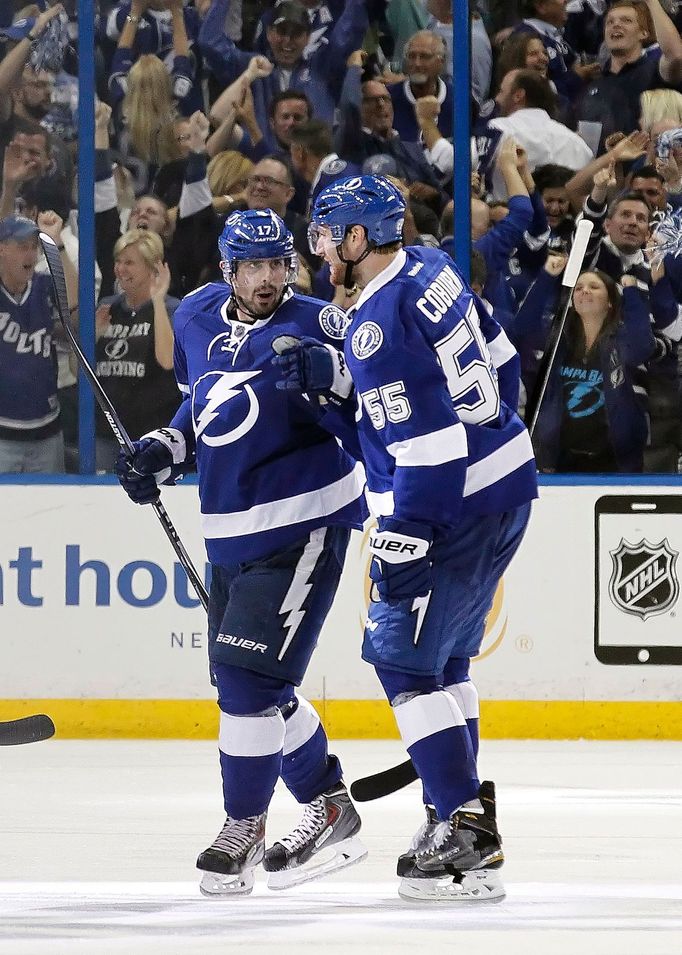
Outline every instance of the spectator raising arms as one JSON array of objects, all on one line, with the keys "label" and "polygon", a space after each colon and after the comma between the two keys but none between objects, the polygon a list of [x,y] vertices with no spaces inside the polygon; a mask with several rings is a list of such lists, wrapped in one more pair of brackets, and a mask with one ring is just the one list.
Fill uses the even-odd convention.
[{"label": "spectator raising arms", "polygon": [[[540,409],[534,443],[539,469],[551,472],[607,473],[617,471],[641,472],[648,431],[641,365],[652,356],[655,346],[646,296],[633,276],[624,276],[622,297],[615,282],[602,271],[582,272],[576,283],[572,305],[551,371],[547,390]],[[548,301],[557,300],[560,276],[566,263],[566,256],[549,255],[543,270],[531,288],[517,314],[510,335],[519,347],[546,348],[550,326],[544,319]]]},{"label": "spectator raising arms", "polygon": [[[102,302],[97,312],[96,373],[119,414],[128,433],[135,438],[163,424],[179,405],[180,400],[173,374],[173,332],[170,318],[180,302],[169,297],[170,270],[163,260],[164,252],[162,239],[150,230],[133,229],[120,238],[114,248],[115,274],[122,293]],[[120,446],[112,439],[108,424],[100,412],[97,422],[97,466],[101,469],[111,469]]]}]

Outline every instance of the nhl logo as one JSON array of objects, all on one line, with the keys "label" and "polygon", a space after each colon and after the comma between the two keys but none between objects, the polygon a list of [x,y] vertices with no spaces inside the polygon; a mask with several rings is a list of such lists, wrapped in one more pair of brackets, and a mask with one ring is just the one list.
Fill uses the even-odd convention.
[{"label": "nhl logo", "polygon": [[676,571],[677,552],[672,549],[666,539],[654,546],[644,539],[633,545],[622,539],[619,545],[611,554],[613,569],[609,585],[609,593],[614,604],[626,613],[638,616],[644,621],[649,616],[663,613],[674,605],[679,595],[679,584]]}]

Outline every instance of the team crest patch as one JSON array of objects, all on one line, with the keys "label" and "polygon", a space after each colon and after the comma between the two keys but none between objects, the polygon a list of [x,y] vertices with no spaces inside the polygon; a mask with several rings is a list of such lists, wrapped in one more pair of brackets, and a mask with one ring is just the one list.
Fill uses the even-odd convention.
[{"label": "team crest patch", "polygon": [[622,539],[619,545],[611,554],[613,568],[609,586],[609,594],[614,604],[625,613],[638,616],[643,620],[649,616],[663,613],[674,605],[679,595],[679,584],[676,568],[678,553],[672,549],[666,539],[654,546],[644,539],[634,545]]},{"label": "team crest patch", "polygon": [[369,321],[363,323],[353,334],[351,341],[351,348],[354,355],[357,359],[362,360],[367,358],[376,352],[381,346],[383,342],[383,333],[380,327],[373,322]]},{"label": "team crest patch", "polygon": [[319,314],[319,322],[321,327],[325,334],[334,339],[339,340],[344,340],[350,323],[349,317],[338,307],[334,305],[330,305],[323,308]]},{"label": "team crest patch", "polygon": [[331,160],[327,163],[324,169],[324,173],[328,175],[336,175],[342,172],[347,166],[347,162],[338,158],[337,159]]}]

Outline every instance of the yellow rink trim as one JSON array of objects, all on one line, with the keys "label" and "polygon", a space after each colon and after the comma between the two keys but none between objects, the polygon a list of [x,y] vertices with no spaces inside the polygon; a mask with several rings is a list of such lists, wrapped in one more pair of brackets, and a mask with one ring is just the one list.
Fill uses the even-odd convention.
[{"label": "yellow rink trim", "polygon": [[[655,739],[682,740],[682,702],[530,701],[507,700],[481,702],[482,737],[492,739]],[[213,739],[217,737],[218,719],[216,702],[205,700],[175,700],[42,699],[38,700],[0,700],[0,720],[9,720],[44,711],[54,719],[58,738],[89,738],[130,739],[134,738]],[[390,708],[385,701],[369,700],[313,700],[331,738],[370,739],[392,739],[398,736]]]}]

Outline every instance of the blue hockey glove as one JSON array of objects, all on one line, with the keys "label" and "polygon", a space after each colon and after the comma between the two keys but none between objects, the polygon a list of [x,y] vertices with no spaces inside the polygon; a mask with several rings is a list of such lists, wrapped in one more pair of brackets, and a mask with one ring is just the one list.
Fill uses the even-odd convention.
[{"label": "blue hockey glove", "polygon": [[390,517],[380,517],[377,530],[370,534],[369,545],[372,558],[370,568],[370,578],[376,585],[382,600],[391,601],[426,596],[432,588],[431,566],[428,556],[432,541],[432,531],[430,527],[421,523],[403,521]]},{"label": "blue hockey glove", "polygon": [[271,362],[280,369],[283,381],[277,382],[277,388],[281,390],[290,390],[340,399],[348,398],[352,390],[352,381],[342,353],[333,347],[310,338],[302,338],[296,345],[276,356]]},{"label": "blue hockey glove", "polygon": [[158,485],[164,483],[173,485],[181,469],[175,466],[185,462],[186,446],[183,433],[175,429],[157,429],[134,443],[135,453],[131,456],[128,451],[120,450],[115,466],[115,471],[120,483],[133,502],[139,504],[149,504],[159,500],[160,495]]}]

